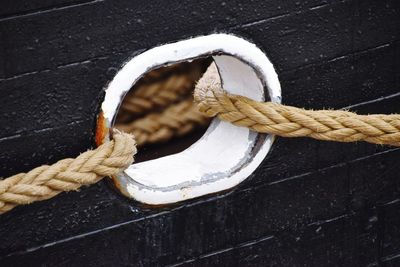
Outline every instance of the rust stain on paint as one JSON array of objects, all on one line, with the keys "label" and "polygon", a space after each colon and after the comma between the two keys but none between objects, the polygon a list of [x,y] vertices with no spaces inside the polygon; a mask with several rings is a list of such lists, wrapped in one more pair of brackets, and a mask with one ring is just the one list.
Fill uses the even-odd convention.
[{"label": "rust stain on paint", "polygon": [[110,178],[111,178],[114,185],[119,192],[128,197],[130,197],[125,194],[124,194],[120,183],[116,176],[110,176]]},{"label": "rust stain on paint", "polygon": [[103,144],[105,138],[108,130],[106,126],[104,115],[102,111],[101,110],[97,118],[96,128],[95,137],[95,141],[97,146],[99,146],[102,144]]},{"label": "rust stain on paint", "polygon": [[[97,118],[96,129],[95,136],[95,140],[96,146],[99,146],[104,143],[104,141],[109,129],[107,128],[106,123],[103,112],[101,110]],[[121,192],[122,192],[120,183],[119,182],[116,176],[110,176],[111,180],[112,178],[113,183],[117,189],[118,190]]]}]

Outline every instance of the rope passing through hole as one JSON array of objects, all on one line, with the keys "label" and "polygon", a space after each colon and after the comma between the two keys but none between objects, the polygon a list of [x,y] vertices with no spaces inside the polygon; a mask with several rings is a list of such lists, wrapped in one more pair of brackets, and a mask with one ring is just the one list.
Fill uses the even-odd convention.
[{"label": "rope passing through hole", "polygon": [[[151,114],[143,118],[143,125],[131,123],[123,130],[132,131],[136,134],[140,144],[169,140],[174,134],[179,136],[191,131],[198,125],[206,125],[207,119],[203,116],[214,117],[262,133],[268,133],[286,137],[310,137],[321,140],[345,142],[364,141],[372,143],[400,146],[400,114],[384,115],[360,115],[346,111],[338,110],[309,110],[268,102],[258,102],[242,96],[228,94],[222,89],[220,79],[215,64],[212,64],[196,85],[194,96],[195,102],[184,100],[180,103],[174,103],[166,110],[155,117]],[[48,199],[64,191],[76,190],[85,185],[90,185],[100,181],[103,177],[117,175],[133,163],[133,157],[136,153],[136,143],[132,135],[114,130],[113,139],[92,150],[87,151],[75,158],[63,159],[52,165],[43,165],[25,173],[20,173],[4,179],[0,181],[0,214],[4,213],[19,205],[28,204],[37,201]],[[178,119],[171,118],[172,115],[182,117]],[[171,101],[176,98],[170,97]],[[134,112],[145,112],[140,110]]]},{"label": "rope passing through hole", "polygon": [[257,132],[273,134],[284,137],[310,137],[316,139],[329,141],[346,142],[364,141],[377,144],[384,144],[396,146],[400,146],[400,114],[384,115],[385,114],[367,115],[359,115],[351,112],[340,110],[307,110],[271,102],[258,102],[243,96],[233,95],[229,94],[222,89],[219,77],[215,64],[212,64],[197,84],[195,89],[194,98],[202,112],[208,116],[213,117],[215,116],[222,120],[227,121],[235,125],[245,127]]}]

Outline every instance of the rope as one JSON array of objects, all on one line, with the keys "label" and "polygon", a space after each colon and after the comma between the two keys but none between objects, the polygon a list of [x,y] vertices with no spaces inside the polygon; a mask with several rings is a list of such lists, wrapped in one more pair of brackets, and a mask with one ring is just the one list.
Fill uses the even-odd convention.
[{"label": "rope", "polygon": [[191,97],[195,84],[202,75],[208,65],[208,60],[201,59],[190,63],[184,63],[176,64],[163,68],[156,69],[147,73],[141,79],[125,97],[121,107],[122,111],[118,115],[116,122],[115,128],[131,133],[135,136],[138,146],[165,142],[175,137],[180,137],[189,133],[198,128],[205,128],[208,124],[210,119],[198,110]]},{"label": "rope", "polygon": [[115,132],[113,140],[105,143],[93,150],[86,151],[74,159],[71,158],[63,159],[52,165],[43,165],[32,170],[27,173],[20,173],[12,176],[0,181],[0,214],[4,213],[19,205],[28,204],[37,201],[48,199],[64,191],[76,190],[83,185],[88,185],[96,183],[104,177],[108,176],[112,176],[117,174],[133,163],[133,156],[136,152],[135,142],[132,136],[125,133]]},{"label": "rope", "polygon": [[[194,96],[195,104],[191,98],[187,98],[178,103],[174,102],[183,97],[192,86],[193,80],[187,85],[180,76],[171,76],[168,87],[155,87],[149,90],[138,90],[135,96],[139,96],[137,102],[132,101],[129,103],[142,103],[137,110],[125,108],[131,112],[147,112],[157,106],[171,105],[162,112],[149,114],[142,118],[127,124],[116,125],[119,129],[134,133],[139,145],[169,140],[173,137],[183,135],[198,127],[207,126],[210,117],[216,116],[220,119],[262,133],[268,133],[286,137],[310,137],[321,140],[345,142],[364,141],[372,143],[400,146],[400,114],[386,115],[360,115],[346,111],[324,110],[315,111],[292,107],[270,102],[258,102],[242,96],[228,94],[221,87],[221,82],[215,64],[212,64],[196,85]],[[115,131],[113,140],[105,143],[95,149],[83,153],[74,159],[70,158],[61,160],[52,165],[43,165],[28,172],[17,174],[0,181],[0,214],[8,211],[17,206],[51,198],[63,191],[77,190],[83,185],[89,185],[97,182],[106,176],[113,176],[127,168],[133,161],[133,156],[136,152],[136,143],[131,135]],[[146,100],[152,103],[147,105]]]},{"label": "rope", "polygon": [[143,118],[139,119],[127,124],[118,124],[114,127],[122,131],[131,133],[135,136],[137,144],[141,146],[145,144],[165,142],[175,137],[182,136],[192,131],[197,128],[201,128],[207,126],[210,120],[207,116],[200,112],[196,104],[194,103],[192,98],[189,98],[169,107],[161,113],[153,113],[149,114]]},{"label": "rope", "polygon": [[215,64],[212,64],[197,84],[194,95],[195,101],[198,103],[200,111],[211,117],[216,116],[222,120],[230,122],[238,126],[247,127],[252,130],[257,132],[273,134],[284,137],[310,137],[321,140],[344,142],[364,141],[377,144],[384,144],[400,146],[400,114],[386,115],[379,114],[375,115],[360,115],[347,111],[325,110],[313,111],[279,104],[270,102],[258,102],[243,96],[233,95],[227,93],[222,90],[221,84]]},{"label": "rope", "polygon": [[166,107],[182,98],[191,94],[195,82],[201,77],[202,71],[202,66],[198,64],[187,66],[186,72],[181,72],[177,74],[173,74],[161,81],[154,82],[149,78],[160,78],[156,75],[166,74],[164,72],[154,71],[148,73],[152,75],[147,75],[144,77],[152,83],[146,82],[138,86],[135,90],[131,90],[124,99],[124,101],[121,106],[121,109],[126,112],[130,116],[138,116],[150,111],[154,111],[154,109]]}]

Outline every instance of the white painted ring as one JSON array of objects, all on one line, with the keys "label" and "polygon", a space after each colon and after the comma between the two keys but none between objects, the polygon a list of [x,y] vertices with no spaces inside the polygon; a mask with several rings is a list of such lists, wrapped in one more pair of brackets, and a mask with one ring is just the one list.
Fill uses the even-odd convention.
[{"label": "white painted ring", "polygon": [[[214,119],[203,137],[183,152],[144,162],[133,164],[116,178],[122,193],[144,203],[154,205],[173,203],[232,188],[250,176],[255,169],[259,166],[271,147],[274,137],[270,135],[260,134],[252,132],[246,128],[239,127]],[[212,34],[160,46],[149,50],[133,58],[124,65],[108,86],[102,108],[107,127],[111,128],[121,102],[126,93],[130,90],[135,82],[149,70],[165,65],[206,56],[213,56],[221,76],[224,89],[229,92],[246,96],[259,101],[266,99],[279,103],[281,99],[281,92],[279,80],[272,64],[264,53],[255,45],[241,38],[232,35],[222,34]]]}]

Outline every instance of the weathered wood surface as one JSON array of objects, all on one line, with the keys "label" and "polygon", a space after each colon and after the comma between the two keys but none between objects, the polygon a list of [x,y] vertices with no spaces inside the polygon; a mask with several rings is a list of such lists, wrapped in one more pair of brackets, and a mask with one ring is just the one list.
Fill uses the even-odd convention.
[{"label": "weathered wood surface", "polygon": [[[69,156],[75,156],[91,146],[96,115],[103,96],[103,89],[124,61],[131,56],[156,45],[212,32],[231,32],[249,39],[258,44],[274,63],[280,77],[284,103],[309,108],[336,108],[349,107],[364,114],[400,112],[400,3],[396,0],[374,0],[244,1],[118,1],[104,0],[82,1],[62,0],[30,1],[28,5],[6,0],[1,3],[0,19],[0,173],[3,177]],[[375,265],[398,266],[400,262],[400,149],[361,143],[345,144],[322,142],[306,139],[278,139],[264,163],[254,175],[236,189],[222,194],[209,196],[164,208],[150,209],[119,195],[107,181],[77,192],[62,194],[54,199],[18,208],[0,217],[0,266],[107,266],[114,265],[151,266],[158,265],[193,266],[300,266],[356,266]]]}]

